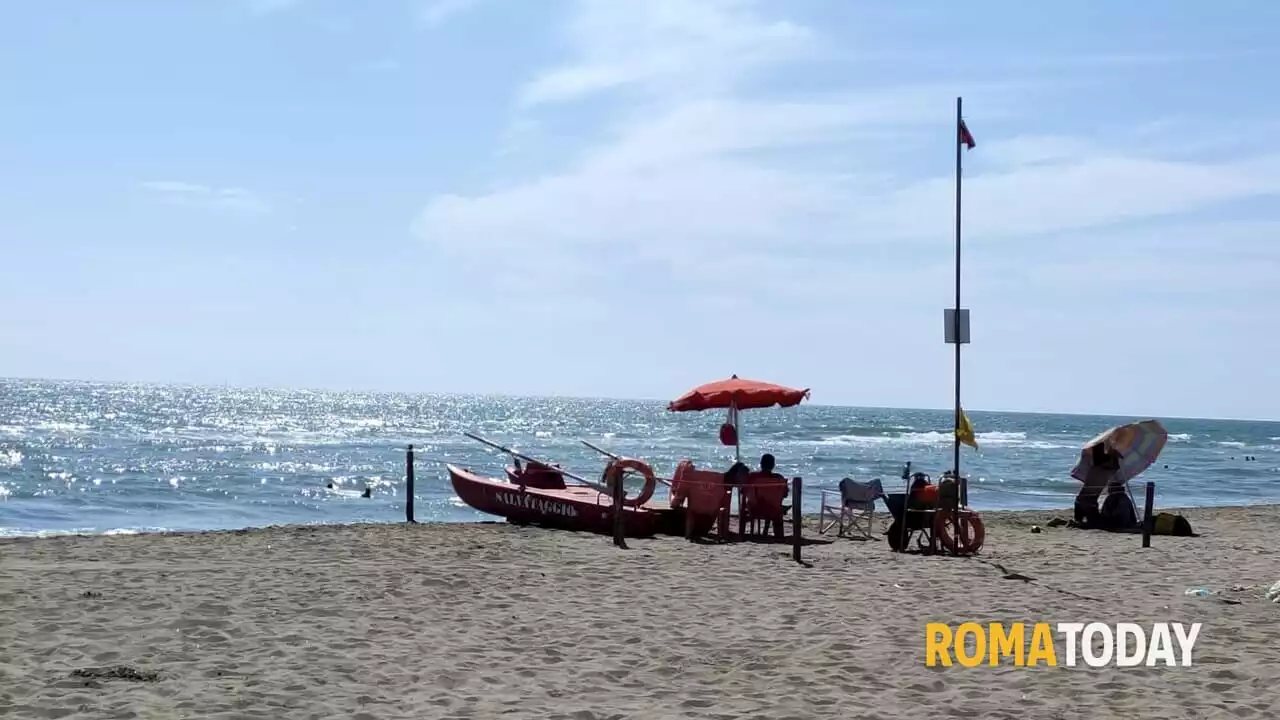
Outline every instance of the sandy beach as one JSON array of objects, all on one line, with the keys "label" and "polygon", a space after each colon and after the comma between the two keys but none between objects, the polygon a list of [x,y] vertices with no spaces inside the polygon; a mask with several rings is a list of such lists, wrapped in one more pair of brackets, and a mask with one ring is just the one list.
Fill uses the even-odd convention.
[{"label": "sandy beach", "polygon": [[[981,557],[966,559],[891,554],[885,541],[842,541],[804,548],[809,568],[792,563],[787,547],[766,544],[698,545],[675,538],[633,540],[624,552],[602,537],[491,524],[292,527],[198,534],[12,539],[0,542],[0,715],[9,718],[673,718],[1271,718],[1280,710],[1280,607],[1263,599],[1264,588],[1280,578],[1280,556],[1271,533],[1280,530],[1280,506],[1185,511],[1202,538],[1155,537],[1151,549],[1141,550],[1139,537],[1050,527],[1035,535],[1028,528],[1065,513],[987,513],[987,544]],[[1018,621],[1203,622],[1192,667],[1116,668],[925,667],[925,622]],[[1184,589],[1202,586],[1219,592],[1206,598],[1184,595]]]}]

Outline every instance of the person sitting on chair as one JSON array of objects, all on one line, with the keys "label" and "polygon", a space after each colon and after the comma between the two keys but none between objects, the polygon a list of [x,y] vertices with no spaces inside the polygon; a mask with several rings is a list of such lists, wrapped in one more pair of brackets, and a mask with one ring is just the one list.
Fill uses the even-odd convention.
[{"label": "person sitting on chair", "polygon": [[724,474],[723,478],[725,485],[735,487],[745,485],[749,480],[750,470],[747,465],[739,461],[734,463],[728,471]]},{"label": "person sitting on chair", "polygon": [[[771,453],[766,453],[761,456],[760,463],[760,471],[756,479],[768,479],[780,481],[786,485],[787,481],[786,477],[775,471],[775,458]],[[789,488],[784,494],[785,498],[789,493]]]}]

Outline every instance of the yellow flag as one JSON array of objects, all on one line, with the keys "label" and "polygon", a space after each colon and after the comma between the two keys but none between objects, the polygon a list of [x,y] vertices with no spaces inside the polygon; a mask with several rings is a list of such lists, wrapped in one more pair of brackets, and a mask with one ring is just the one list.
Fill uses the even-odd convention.
[{"label": "yellow flag", "polygon": [[977,449],[978,447],[973,427],[966,413],[961,408],[959,416],[959,425],[956,429],[956,436],[961,443],[965,444]]}]

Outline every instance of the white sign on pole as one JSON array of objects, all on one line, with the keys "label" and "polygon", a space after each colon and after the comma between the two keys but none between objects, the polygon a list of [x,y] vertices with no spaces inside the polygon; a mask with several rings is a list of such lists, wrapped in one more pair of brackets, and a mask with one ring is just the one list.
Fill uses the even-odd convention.
[{"label": "white sign on pole", "polygon": [[[946,344],[957,344],[955,308],[944,309],[944,336]],[[959,344],[970,344],[970,309],[959,309]]]}]

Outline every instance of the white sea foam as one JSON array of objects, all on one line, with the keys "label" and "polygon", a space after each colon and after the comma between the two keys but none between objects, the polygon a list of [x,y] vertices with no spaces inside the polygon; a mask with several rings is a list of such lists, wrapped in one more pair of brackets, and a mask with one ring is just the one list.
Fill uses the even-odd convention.
[{"label": "white sea foam", "polygon": [[81,423],[67,422],[41,421],[32,425],[31,429],[40,431],[73,433],[85,431],[89,429],[88,425]]},{"label": "white sea foam", "polygon": [[0,468],[15,468],[21,466],[23,459],[23,455],[18,449],[8,449],[10,450],[0,451]]},{"label": "white sea foam", "polygon": [[253,463],[250,467],[263,472],[296,474],[303,473],[325,473],[334,472],[337,468],[332,465],[309,462],[282,461],[284,462],[261,462]]},{"label": "white sea foam", "polygon": [[1238,448],[1242,448],[1246,447],[1246,443],[1237,441],[1219,441],[1214,444],[1225,447]]},{"label": "white sea foam", "polygon": [[143,533],[155,533],[172,532],[171,528],[161,527],[153,527],[113,528],[104,530],[88,527],[80,528],[32,530],[24,530],[9,528],[0,528],[0,537],[54,537],[72,535],[88,535],[97,534],[114,536],[137,535]]},{"label": "white sea foam", "polygon": [[1073,493],[1046,488],[1036,488],[1032,487],[1022,488],[1015,490],[1006,490],[999,488],[975,484],[970,484],[968,489],[971,491],[983,491],[992,492],[1010,495],[1018,495],[1049,498],[1052,497],[1060,497],[1073,495]]},{"label": "white sea foam", "polygon": [[[926,432],[903,432],[894,434],[868,435],[836,435],[816,442],[820,445],[895,445],[916,446],[952,444],[954,438],[950,433],[933,431]],[[1077,446],[1042,440],[1029,440],[1024,432],[1013,432],[992,431],[975,434],[979,446],[1020,447],[1038,449],[1057,449],[1073,448]]]},{"label": "white sea foam", "polygon": [[1189,442],[1193,436],[1187,433],[1176,433],[1168,435],[1168,442]]}]

